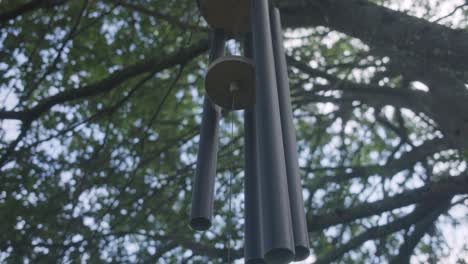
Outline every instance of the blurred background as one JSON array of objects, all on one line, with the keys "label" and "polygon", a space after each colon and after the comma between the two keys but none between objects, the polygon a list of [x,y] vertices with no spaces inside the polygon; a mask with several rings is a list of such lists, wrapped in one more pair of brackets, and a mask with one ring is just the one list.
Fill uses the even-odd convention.
[{"label": "blurred background", "polygon": [[[214,223],[212,229],[203,233],[193,232],[188,225],[192,178],[194,174],[204,90],[204,76],[208,67],[209,29],[200,15],[194,0],[118,0],[0,0],[0,263],[227,263],[227,239],[232,234],[232,255],[238,263],[243,263],[243,112],[225,112],[221,127]],[[299,148],[301,173],[312,255],[305,263],[468,263],[468,153],[468,3],[461,0],[306,0],[299,7],[290,1],[276,1],[282,12],[295,122]],[[240,54],[242,50],[238,40],[231,40],[226,47],[226,53]],[[228,196],[229,173],[234,173],[232,198]],[[233,213],[228,210],[228,198],[233,200]]]}]

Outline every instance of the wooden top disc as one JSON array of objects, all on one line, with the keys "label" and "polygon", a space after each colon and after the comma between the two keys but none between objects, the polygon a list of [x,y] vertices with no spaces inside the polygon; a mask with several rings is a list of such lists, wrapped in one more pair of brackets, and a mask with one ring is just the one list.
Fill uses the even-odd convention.
[{"label": "wooden top disc", "polygon": [[254,105],[255,103],[255,72],[252,60],[239,56],[226,56],[218,59],[213,62],[208,69],[205,80],[205,88],[208,95],[213,102],[223,108],[235,110],[245,109]]},{"label": "wooden top disc", "polygon": [[229,34],[237,34],[249,32],[251,31],[250,18],[251,0],[198,0],[201,12],[208,24],[215,29],[222,29]]}]

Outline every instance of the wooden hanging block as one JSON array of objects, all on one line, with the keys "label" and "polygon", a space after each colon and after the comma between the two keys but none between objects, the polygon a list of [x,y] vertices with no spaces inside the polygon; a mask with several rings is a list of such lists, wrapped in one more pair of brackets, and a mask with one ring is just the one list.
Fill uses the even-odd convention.
[{"label": "wooden hanging block", "polygon": [[205,81],[205,88],[208,95],[214,103],[226,109],[236,110],[245,109],[254,105],[255,103],[255,73],[253,61],[244,57],[238,56],[226,56],[218,59],[213,62],[208,69]]},{"label": "wooden hanging block", "polygon": [[237,34],[251,32],[250,16],[251,4],[251,0],[198,0],[199,6],[202,14],[209,25],[215,29],[222,29],[229,34]]}]

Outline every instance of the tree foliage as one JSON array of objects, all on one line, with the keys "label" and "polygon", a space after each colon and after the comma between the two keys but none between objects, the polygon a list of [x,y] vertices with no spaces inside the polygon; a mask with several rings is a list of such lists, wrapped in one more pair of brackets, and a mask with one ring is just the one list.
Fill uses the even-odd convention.
[{"label": "tree foliage", "polygon": [[[208,64],[207,58],[209,29],[201,17],[193,0],[117,0],[52,0],[0,0],[0,181],[0,261],[8,263],[103,263],[226,263],[228,256],[226,240],[232,234],[232,258],[241,259],[243,242],[243,147],[242,114],[224,112],[219,152],[214,227],[206,233],[195,233],[188,228],[188,215],[203,96],[203,80]],[[283,16],[295,121],[297,132],[310,242],[315,263],[410,263],[435,263],[451,253],[443,231],[450,225],[466,231],[468,176],[466,165],[468,144],[468,41],[466,4],[462,1],[334,0],[306,0],[302,1],[277,1]],[[229,173],[234,173],[232,215],[227,211]],[[231,41],[226,52],[238,52],[240,47]],[[456,257],[463,264],[466,252]],[[230,132],[230,123],[235,125],[234,134]]]}]

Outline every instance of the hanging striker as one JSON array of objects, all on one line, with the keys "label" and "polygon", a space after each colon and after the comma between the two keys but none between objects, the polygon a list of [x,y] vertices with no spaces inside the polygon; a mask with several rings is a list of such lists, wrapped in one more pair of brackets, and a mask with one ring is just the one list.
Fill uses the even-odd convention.
[{"label": "hanging striker", "polygon": [[244,109],[253,106],[255,102],[255,74],[253,61],[244,57],[238,56],[226,56],[218,59],[213,62],[208,69],[205,81],[205,88],[208,95],[215,104],[225,109],[235,110]]},{"label": "hanging striker", "polygon": [[250,0],[197,0],[201,12],[207,22],[211,28],[222,29],[229,34],[236,34],[249,32],[251,31],[250,24]]}]

